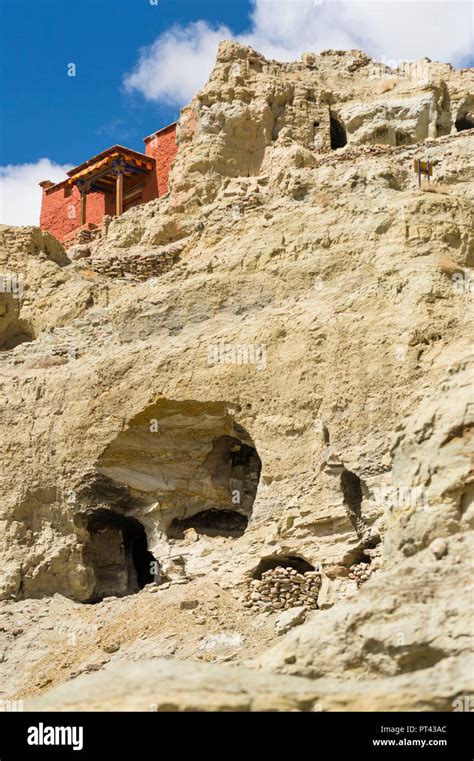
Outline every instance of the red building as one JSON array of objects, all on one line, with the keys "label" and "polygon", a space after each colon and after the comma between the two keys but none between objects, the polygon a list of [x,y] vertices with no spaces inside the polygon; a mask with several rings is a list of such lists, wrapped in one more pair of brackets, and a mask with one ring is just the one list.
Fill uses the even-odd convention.
[{"label": "red building", "polygon": [[40,223],[41,229],[49,231],[62,242],[72,240],[80,229],[100,225],[105,215],[119,215],[133,206],[150,201],[165,194],[168,189],[168,176],[177,152],[176,133],[176,122],[145,138],[145,154],[117,145],[111,147],[68,172],[65,180],[56,184],[46,180],[39,183],[43,190]]}]

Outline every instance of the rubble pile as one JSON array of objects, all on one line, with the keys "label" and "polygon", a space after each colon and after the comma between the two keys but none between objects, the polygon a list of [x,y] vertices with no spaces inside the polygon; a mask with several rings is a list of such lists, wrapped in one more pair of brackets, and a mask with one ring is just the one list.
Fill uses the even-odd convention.
[{"label": "rubble pile", "polygon": [[352,565],[348,574],[348,578],[357,582],[358,587],[368,580],[373,573],[380,568],[381,562],[381,553],[380,544],[376,548],[364,550],[364,555],[366,555],[368,559]]},{"label": "rubble pile", "polygon": [[317,571],[311,571],[304,573],[300,573],[292,567],[283,567],[279,566],[263,573],[260,580],[252,580],[244,602],[245,607],[255,609],[260,612],[275,612],[298,606],[302,606],[312,610],[317,609],[317,603],[321,582],[321,574]]}]

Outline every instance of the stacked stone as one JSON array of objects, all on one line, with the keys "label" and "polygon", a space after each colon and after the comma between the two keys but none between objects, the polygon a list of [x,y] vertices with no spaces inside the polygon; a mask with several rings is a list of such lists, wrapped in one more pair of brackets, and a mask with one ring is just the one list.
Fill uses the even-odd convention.
[{"label": "stacked stone", "polygon": [[362,563],[355,564],[351,566],[349,571],[348,578],[357,582],[358,588],[370,577],[373,572],[373,570],[370,563],[360,562]]},{"label": "stacked stone", "polygon": [[375,548],[369,548],[364,550],[362,553],[368,557],[367,561],[352,565],[347,578],[357,581],[358,587],[359,587],[368,580],[372,574],[380,568],[382,563],[381,553],[382,545],[378,544]]},{"label": "stacked stone", "polygon": [[85,229],[79,231],[79,233],[76,237],[78,243],[87,243],[91,241],[93,237],[92,231]]},{"label": "stacked stone", "polygon": [[259,612],[275,612],[289,609],[293,607],[302,606],[312,610],[317,609],[317,601],[321,584],[321,576],[319,572],[315,571],[300,573],[292,567],[283,567],[279,566],[263,573],[261,580],[253,580],[244,600],[245,607],[254,609]]},{"label": "stacked stone", "polygon": [[151,253],[146,255],[131,256],[127,258],[114,256],[92,259],[90,263],[90,268],[100,274],[113,277],[122,277],[133,276],[140,280],[145,280],[162,274],[172,268],[177,260],[177,255],[170,253],[161,254]]}]

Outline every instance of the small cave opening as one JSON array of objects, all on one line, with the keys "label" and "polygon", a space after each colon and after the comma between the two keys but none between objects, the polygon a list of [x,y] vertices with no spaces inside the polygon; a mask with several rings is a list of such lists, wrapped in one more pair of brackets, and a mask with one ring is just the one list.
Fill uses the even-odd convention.
[{"label": "small cave opening", "polygon": [[359,545],[359,546],[349,551],[346,555],[344,559],[343,564],[348,567],[358,564],[370,564],[371,561],[369,556],[366,555],[364,551],[365,545]]},{"label": "small cave opening", "polygon": [[304,559],[298,556],[288,555],[273,555],[262,558],[258,565],[252,573],[252,578],[256,580],[261,580],[264,573],[279,567],[293,569],[302,574],[315,570],[314,566]]},{"label": "small cave opening", "polygon": [[136,593],[145,586],[155,580],[155,571],[158,567],[157,561],[148,549],[146,533],[144,527],[137,519],[125,516],[106,509],[99,509],[88,515],[85,522],[88,536],[83,555],[86,566],[92,570],[94,578],[94,589],[87,603],[99,602],[106,597],[115,596],[120,597]]},{"label": "small cave opening", "polygon": [[380,568],[381,556],[381,543],[375,537],[358,548],[355,548],[349,556],[349,569],[348,578],[353,581],[356,581],[358,588],[363,584]]},{"label": "small cave opening", "polygon": [[379,556],[381,554],[382,546],[380,536],[374,535],[363,539],[357,543],[357,545],[347,551],[341,561],[341,565],[350,568],[351,566],[361,564],[370,565],[373,557]]},{"label": "small cave opening", "polygon": [[346,131],[340,119],[332,112],[330,112],[330,137],[331,149],[334,150],[344,147],[347,143],[347,136]]},{"label": "small cave opening", "polygon": [[455,127],[457,132],[473,129],[474,127],[474,118],[468,114],[463,114],[465,115],[459,117],[455,122]]},{"label": "small cave opening", "polygon": [[366,526],[361,514],[361,507],[363,496],[362,483],[360,478],[354,473],[345,468],[341,474],[340,481],[345,505],[347,510],[348,516],[359,538],[364,535],[366,531]]},{"label": "small cave opening", "polygon": [[0,351],[9,351],[24,343],[34,342],[35,336],[25,321],[16,319],[14,319],[7,324],[0,332]]},{"label": "small cave opening", "polygon": [[235,436],[225,435],[213,439],[212,449],[206,458],[202,466],[203,472],[210,474],[213,485],[218,488],[224,488],[229,494],[231,505],[235,505],[235,510],[240,511],[245,515],[250,515],[257,491],[262,465],[256,449]]},{"label": "small cave opening", "polygon": [[169,539],[181,540],[185,538],[185,530],[194,529],[197,534],[213,537],[220,536],[237,538],[243,535],[248,525],[248,518],[240,513],[229,510],[223,510],[209,509],[195,514],[195,515],[182,519],[175,518],[168,529],[167,534]]}]

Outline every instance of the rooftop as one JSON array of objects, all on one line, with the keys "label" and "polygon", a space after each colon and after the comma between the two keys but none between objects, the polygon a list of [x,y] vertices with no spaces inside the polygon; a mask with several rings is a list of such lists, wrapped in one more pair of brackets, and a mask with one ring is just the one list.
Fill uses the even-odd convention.
[{"label": "rooftop", "polygon": [[120,145],[114,145],[91,158],[67,172],[68,176],[72,177],[91,167],[102,160],[111,156],[115,153],[123,154],[144,162],[152,166],[155,162],[155,159],[142,153],[133,150]]}]

